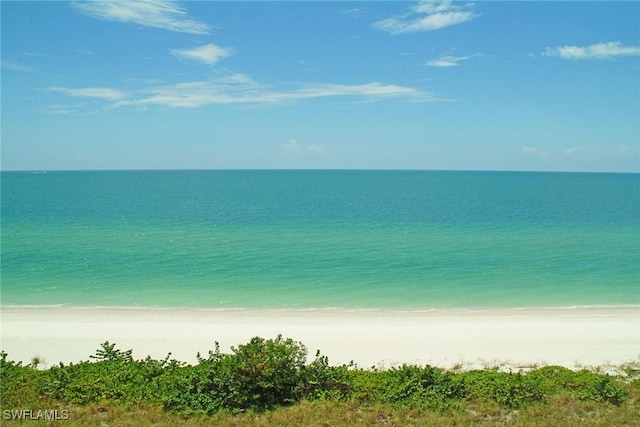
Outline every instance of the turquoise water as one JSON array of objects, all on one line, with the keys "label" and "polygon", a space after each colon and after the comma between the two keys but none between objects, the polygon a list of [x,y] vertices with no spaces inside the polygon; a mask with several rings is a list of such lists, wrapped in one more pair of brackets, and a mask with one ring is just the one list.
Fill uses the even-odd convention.
[{"label": "turquoise water", "polygon": [[109,171],[101,172],[2,172],[1,299],[2,305],[56,305],[99,306],[308,309],[319,308],[411,309],[610,305],[640,304],[640,174],[617,174],[404,171]]}]

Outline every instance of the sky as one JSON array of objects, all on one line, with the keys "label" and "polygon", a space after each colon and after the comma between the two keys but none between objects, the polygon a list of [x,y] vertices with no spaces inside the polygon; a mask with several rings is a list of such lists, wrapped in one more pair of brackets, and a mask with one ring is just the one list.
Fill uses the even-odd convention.
[{"label": "sky", "polygon": [[1,1],[1,166],[3,170],[189,169],[415,169],[640,172],[640,2],[438,1],[411,2],[271,1],[131,1],[63,2]]}]

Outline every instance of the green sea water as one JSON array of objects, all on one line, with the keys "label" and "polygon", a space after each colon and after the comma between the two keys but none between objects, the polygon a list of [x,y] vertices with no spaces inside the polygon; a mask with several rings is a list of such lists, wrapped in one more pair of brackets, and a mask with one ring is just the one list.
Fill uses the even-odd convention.
[{"label": "green sea water", "polygon": [[183,307],[225,309],[316,309],[320,308],[422,310],[445,308],[548,307],[640,304],[640,174],[395,171],[98,171],[90,172],[1,172],[1,305],[45,305],[143,307]]}]

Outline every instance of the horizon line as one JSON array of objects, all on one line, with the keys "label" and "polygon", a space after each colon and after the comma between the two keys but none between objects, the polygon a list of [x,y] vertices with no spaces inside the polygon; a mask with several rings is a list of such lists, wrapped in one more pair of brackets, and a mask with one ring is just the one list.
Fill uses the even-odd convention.
[{"label": "horizon line", "polygon": [[573,173],[592,174],[640,174],[640,170],[636,171],[583,170],[566,170],[502,169],[472,169],[406,168],[107,168],[85,169],[6,169],[0,168],[0,172],[45,174],[50,172],[54,173],[59,172],[156,172],[221,171],[271,171],[275,172],[280,171],[302,171],[317,172],[346,171],[395,172],[481,172],[504,173],[565,173],[569,174]]}]

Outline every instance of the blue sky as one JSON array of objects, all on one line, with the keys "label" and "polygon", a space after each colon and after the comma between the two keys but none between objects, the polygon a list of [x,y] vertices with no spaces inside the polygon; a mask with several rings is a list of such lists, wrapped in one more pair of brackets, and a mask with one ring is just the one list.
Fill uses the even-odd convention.
[{"label": "blue sky", "polygon": [[640,172],[640,2],[453,2],[445,1],[423,2],[189,2],[128,0],[121,2],[2,2],[2,166],[3,170],[110,169],[321,168],[620,171]]}]

